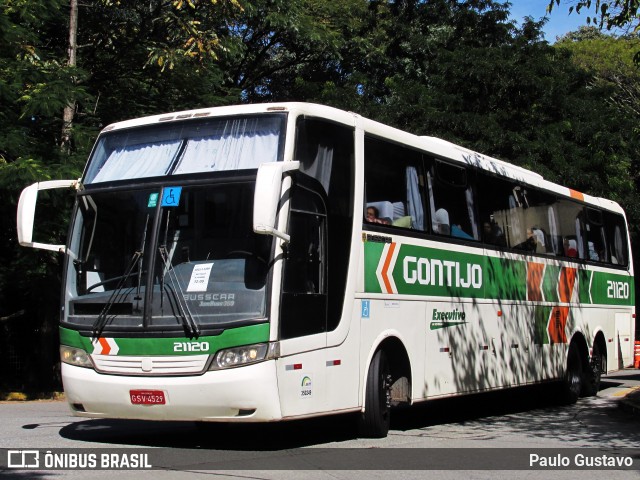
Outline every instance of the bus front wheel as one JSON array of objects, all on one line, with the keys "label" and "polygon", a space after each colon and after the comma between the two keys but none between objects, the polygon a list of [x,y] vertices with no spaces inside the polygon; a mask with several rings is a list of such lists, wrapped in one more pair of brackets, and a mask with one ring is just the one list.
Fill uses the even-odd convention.
[{"label": "bus front wheel", "polygon": [[386,354],[383,350],[378,350],[375,354],[370,365],[367,377],[364,410],[361,415],[359,423],[359,432],[360,436],[371,438],[382,438],[387,435],[390,425],[391,395],[391,388],[392,382],[389,364]]}]

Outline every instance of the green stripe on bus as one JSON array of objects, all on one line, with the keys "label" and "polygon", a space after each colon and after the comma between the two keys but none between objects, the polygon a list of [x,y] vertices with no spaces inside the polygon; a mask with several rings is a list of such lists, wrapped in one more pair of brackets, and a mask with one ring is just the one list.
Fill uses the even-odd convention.
[{"label": "green stripe on bus", "polygon": [[483,273],[484,292],[485,292],[484,298],[492,299],[515,300],[525,301],[527,294],[527,267],[526,262],[512,260],[496,257],[483,257],[484,262]]},{"label": "green stripe on bus", "polygon": [[587,304],[591,303],[590,291],[591,280],[594,272],[582,269],[578,271],[579,302],[582,303]]},{"label": "green stripe on bus", "polygon": [[371,274],[365,276],[365,291],[372,293],[382,293],[381,288],[376,276],[376,271],[378,263],[382,255],[385,244],[383,243],[377,243],[369,242],[365,244],[367,248],[365,250],[365,272],[371,272]]},{"label": "green stripe on bus", "polygon": [[593,271],[593,278],[590,291],[593,304],[624,305],[635,305],[635,292],[633,278],[625,275],[610,274],[609,273]]},{"label": "green stripe on bus", "polygon": [[[151,337],[137,338],[113,337],[106,335],[109,339],[113,339],[118,347],[117,355],[190,355],[207,353],[212,354],[222,349],[257,343],[267,342],[269,338],[269,331],[270,327],[268,323],[235,328],[229,328],[219,335],[215,336],[203,336],[196,339],[191,339],[181,336],[166,338]],[[94,351],[94,346],[91,342],[91,337],[82,336],[79,332],[68,328],[60,327],[60,342],[64,345],[81,348],[90,353]],[[205,350],[201,349],[197,351],[183,351],[190,348],[183,345],[195,343],[207,343],[209,347]],[[178,348],[175,344],[183,344]]]},{"label": "green stripe on bus", "polygon": [[[385,244],[364,241],[364,284],[366,293],[396,293],[400,294],[462,298],[476,298],[517,301],[527,301],[527,261],[495,257],[397,243],[394,249],[385,249]],[[562,279],[573,278],[571,271],[576,271],[575,283],[562,283],[570,289],[571,303],[630,306],[635,305],[635,290],[632,276],[590,270],[586,267],[566,267],[557,263],[545,263],[544,275],[540,286],[544,302],[561,303],[558,286]],[[545,259],[535,259],[539,263],[543,263]]]},{"label": "green stripe on bus", "polygon": [[542,289],[545,301],[552,302],[559,302],[558,291],[558,286],[561,269],[559,266],[551,265],[547,264],[545,270],[543,280]]},{"label": "green stripe on bus", "polygon": [[449,251],[430,249],[406,244],[401,246],[394,266],[391,273],[399,294],[478,298],[484,297],[482,275],[484,256]]},{"label": "green stripe on bus", "polygon": [[549,344],[548,325],[549,319],[552,309],[551,307],[537,305],[534,310],[534,336],[533,340],[535,345]]}]

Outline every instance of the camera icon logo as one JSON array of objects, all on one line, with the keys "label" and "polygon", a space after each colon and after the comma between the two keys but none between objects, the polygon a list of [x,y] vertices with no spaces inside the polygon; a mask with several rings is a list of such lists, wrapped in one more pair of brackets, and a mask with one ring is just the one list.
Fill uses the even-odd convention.
[{"label": "camera icon logo", "polygon": [[7,464],[8,468],[39,468],[40,463],[39,460],[40,452],[37,450],[9,450],[7,453],[8,457],[7,460]]}]

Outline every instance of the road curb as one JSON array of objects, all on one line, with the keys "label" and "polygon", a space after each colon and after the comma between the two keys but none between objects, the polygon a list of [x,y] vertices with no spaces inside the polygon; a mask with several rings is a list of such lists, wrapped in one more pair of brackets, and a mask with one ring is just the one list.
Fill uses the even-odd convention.
[{"label": "road curb", "polygon": [[626,411],[630,412],[636,416],[640,416],[640,387],[636,387],[619,400],[619,406]]},{"label": "road curb", "polygon": [[65,397],[63,392],[52,392],[44,394],[27,394],[23,392],[13,391],[9,392],[0,392],[0,401],[7,402],[26,402],[33,401],[52,400],[56,401],[59,400],[63,400]]}]

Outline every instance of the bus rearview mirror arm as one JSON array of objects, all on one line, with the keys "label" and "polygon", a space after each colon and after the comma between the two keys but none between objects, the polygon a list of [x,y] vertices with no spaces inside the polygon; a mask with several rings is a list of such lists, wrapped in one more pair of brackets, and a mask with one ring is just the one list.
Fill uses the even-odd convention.
[{"label": "bus rearview mirror arm", "polygon": [[53,180],[35,183],[23,189],[19,199],[17,211],[17,226],[18,242],[22,246],[59,252],[63,252],[66,245],[56,245],[33,242],[33,232],[38,193],[39,191],[43,190],[67,188],[74,188],[77,190],[83,189],[79,180]]},{"label": "bus rearview mirror arm", "polygon": [[264,163],[259,166],[258,171],[254,196],[253,221],[253,229],[255,233],[274,236],[279,238],[288,243],[290,240],[290,236],[276,229],[276,221],[280,200],[283,177],[286,172],[297,170],[300,168],[300,161],[291,161],[289,162],[274,162]]}]

